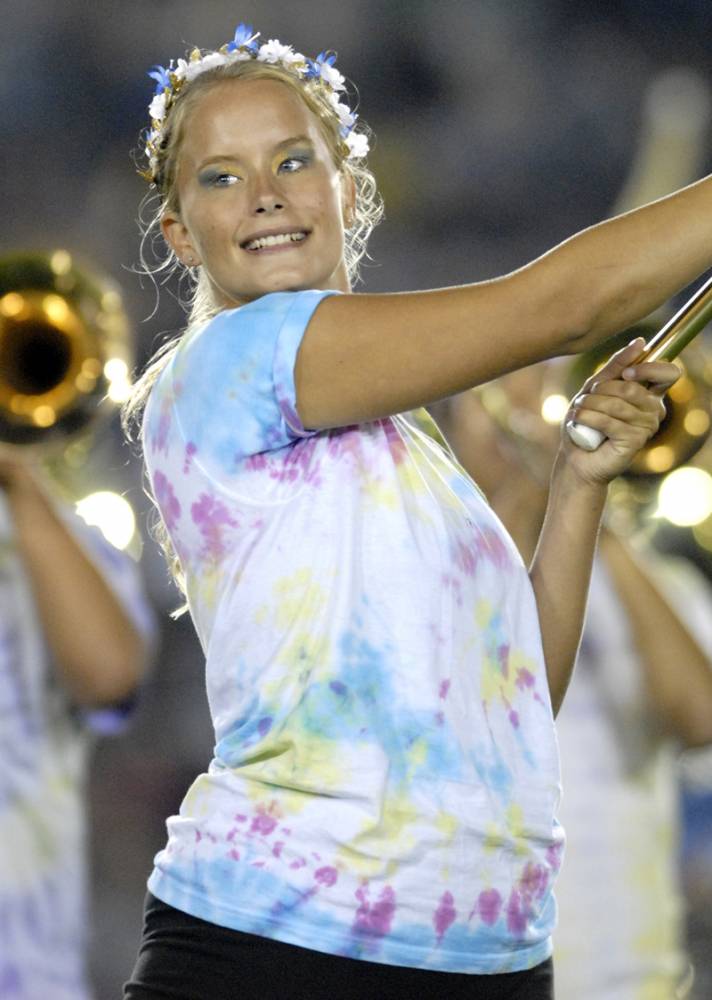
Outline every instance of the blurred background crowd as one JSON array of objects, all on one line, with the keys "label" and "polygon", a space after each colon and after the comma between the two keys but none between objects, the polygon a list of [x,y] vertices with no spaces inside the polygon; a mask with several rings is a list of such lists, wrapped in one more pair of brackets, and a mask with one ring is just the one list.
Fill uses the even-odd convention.
[{"label": "blurred background crowd", "polygon": [[[338,51],[338,67],[358,84],[361,113],[377,135],[371,161],[385,199],[386,220],[373,237],[361,289],[374,292],[432,287],[486,279],[516,268],[573,232],[712,170],[712,11],[707,0],[625,0],[576,4],[559,0],[340,0],[243,0],[122,0],[27,0],[2,6],[0,131],[3,137],[1,253],[62,248],[120,286],[135,340],[136,365],[142,366],[166,335],[180,329],[182,314],[173,285],[158,293],[150,280],[135,273],[139,258],[138,207],[146,187],[131,162],[154,87],[145,72],[194,46],[214,49],[229,38],[240,20],[311,55],[328,48]],[[115,997],[132,964],[139,934],[142,902],[152,857],[165,841],[164,818],[176,810],[189,782],[211,759],[211,729],[203,687],[203,658],[187,616],[170,620],[180,600],[154,543],[148,539],[149,505],[142,491],[140,463],[115,422],[99,436],[94,457],[83,472],[87,492],[110,489],[126,498],[135,512],[145,584],[160,621],[160,646],[128,733],[96,745],[89,789],[92,865],[91,970],[98,1000]],[[712,755],[699,751],[683,763],[681,867],[689,945],[696,972],[694,998],[712,997]],[[661,551],[682,554],[712,579],[712,503],[707,510],[704,485],[693,514],[669,506],[655,522],[654,542]],[[694,463],[701,471],[711,466],[704,450]],[[636,527],[651,535],[651,525],[636,513]]]}]

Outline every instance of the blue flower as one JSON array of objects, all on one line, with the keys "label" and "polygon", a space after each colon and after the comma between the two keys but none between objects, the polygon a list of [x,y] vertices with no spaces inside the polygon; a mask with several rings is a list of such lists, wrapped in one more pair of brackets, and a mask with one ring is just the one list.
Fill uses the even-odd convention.
[{"label": "blue flower", "polygon": [[315,59],[307,59],[307,68],[304,75],[306,79],[313,79],[322,76],[321,68],[323,64],[333,66],[336,59],[336,53],[328,53],[324,51],[318,54]]},{"label": "blue flower", "polygon": [[234,39],[226,45],[227,52],[233,52],[238,50],[244,48],[251,52],[257,51],[257,44],[254,39],[260,34],[253,31],[253,26],[240,23],[236,29]]},{"label": "blue flower", "polygon": [[155,95],[162,93],[166,88],[170,89],[171,83],[169,76],[169,69],[159,65],[154,65],[148,73],[147,75],[156,81],[157,85],[155,91]]},{"label": "blue flower", "polygon": [[323,51],[313,60],[307,60],[307,69],[304,76],[308,79],[320,78],[335,91],[340,91],[345,89],[345,79],[341,73],[335,68],[335,64],[337,56],[335,52],[330,52]]}]

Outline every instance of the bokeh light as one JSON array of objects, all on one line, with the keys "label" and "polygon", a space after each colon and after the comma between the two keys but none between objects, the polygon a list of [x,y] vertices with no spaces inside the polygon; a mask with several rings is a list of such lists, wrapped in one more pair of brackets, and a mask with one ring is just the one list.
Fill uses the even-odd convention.
[{"label": "bokeh light", "polygon": [[116,493],[109,491],[99,491],[86,496],[76,504],[76,511],[88,525],[99,527],[106,539],[119,550],[126,550],[132,542],[136,528],[136,523],[133,509],[126,499]]}]

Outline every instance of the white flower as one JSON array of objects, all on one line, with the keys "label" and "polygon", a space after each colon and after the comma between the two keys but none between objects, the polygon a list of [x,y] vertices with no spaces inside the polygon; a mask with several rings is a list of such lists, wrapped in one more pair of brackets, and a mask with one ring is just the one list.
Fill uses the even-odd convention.
[{"label": "white flower", "polygon": [[284,45],[275,39],[271,39],[260,46],[257,57],[258,61],[273,63],[282,62],[288,65],[295,60],[296,55],[290,45]]},{"label": "white flower", "polygon": [[364,157],[369,153],[369,142],[367,136],[362,133],[358,133],[351,131],[344,140],[349,149],[348,159],[356,159]]},{"label": "white flower", "polygon": [[165,115],[167,91],[164,91],[154,96],[149,106],[149,115],[152,121],[162,122]]},{"label": "white flower", "polygon": [[351,129],[355,123],[356,119],[356,116],[346,104],[342,103],[337,100],[336,102],[331,102],[339,119],[340,125],[345,128]]},{"label": "white flower", "polygon": [[345,90],[345,78],[335,67],[326,62],[322,62],[319,67],[321,77],[334,91]]},{"label": "white flower", "polygon": [[294,52],[286,63],[292,71],[296,72],[300,75],[302,75],[306,72],[307,66],[307,59],[302,53]]},{"label": "white flower", "polygon": [[228,57],[222,53],[218,52],[211,52],[198,60],[187,62],[185,72],[185,80],[189,82],[206,71],[225,65],[228,61]]},{"label": "white flower", "polygon": [[182,58],[177,59],[176,66],[170,69],[170,72],[179,80],[185,79],[187,74],[189,64],[188,61]]}]

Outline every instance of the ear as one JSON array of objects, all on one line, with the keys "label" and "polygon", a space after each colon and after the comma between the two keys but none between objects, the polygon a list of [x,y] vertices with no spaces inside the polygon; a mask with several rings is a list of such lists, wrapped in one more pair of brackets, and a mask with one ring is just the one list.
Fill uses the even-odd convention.
[{"label": "ear", "polygon": [[191,267],[200,263],[199,257],[192,243],[189,232],[177,214],[168,212],[161,219],[161,228],[164,237],[180,261],[185,265]]},{"label": "ear", "polygon": [[354,178],[350,173],[344,170],[341,175],[342,195],[342,218],[345,229],[350,229],[355,220],[356,196],[356,187]]}]

